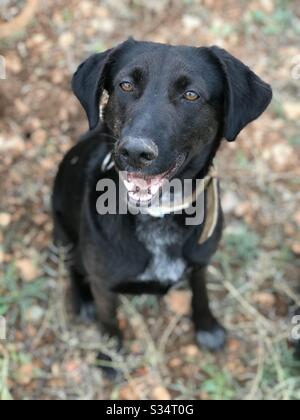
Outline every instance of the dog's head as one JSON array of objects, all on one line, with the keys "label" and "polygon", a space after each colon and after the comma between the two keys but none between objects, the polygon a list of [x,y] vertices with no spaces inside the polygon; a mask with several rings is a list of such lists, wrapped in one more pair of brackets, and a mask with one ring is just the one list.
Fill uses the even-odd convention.
[{"label": "dog's head", "polygon": [[91,131],[98,126],[100,117],[99,107],[103,91],[107,91],[109,98],[103,114],[104,122],[114,140],[114,156],[117,169],[127,172],[126,185],[131,192],[132,198],[139,200],[149,200],[156,194],[165,180],[181,173],[188,167],[193,167],[197,174],[213,159],[217,143],[224,137],[229,141],[233,141],[245,126],[262,114],[272,99],[271,88],[241,62],[224,50],[217,47],[201,48],[167,45],[145,42],[140,42],[130,39],[115,48],[91,57],[80,66],[73,79],[73,90],[86,111]]}]

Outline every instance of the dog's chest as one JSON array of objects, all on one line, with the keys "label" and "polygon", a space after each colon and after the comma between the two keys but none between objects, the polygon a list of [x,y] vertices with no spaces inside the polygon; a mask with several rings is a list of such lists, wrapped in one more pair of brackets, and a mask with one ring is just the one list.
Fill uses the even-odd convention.
[{"label": "dog's chest", "polygon": [[159,219],[144,215],[139,215],[137,218],[136,231],[139,241],[142,242],[151,255],[151,258],[145,272],[139,276],[139,280],[144,281],[157,281],[165,283],[175,283],[181,280],[183,276],[187,266],[182,254],[182,248],[184,240],[184,232],[173,220]]}]

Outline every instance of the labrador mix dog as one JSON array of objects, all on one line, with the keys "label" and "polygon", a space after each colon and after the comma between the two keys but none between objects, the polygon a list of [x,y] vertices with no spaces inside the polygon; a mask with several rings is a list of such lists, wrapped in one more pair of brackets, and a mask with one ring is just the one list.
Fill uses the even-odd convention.
[{"label": "labrador mix dog", "polygon": [[[163,294],[187,277],[192,291],[192,309],[197,343],[203,348],[215,351],[223,348],[226,341],[225,330],[211,313],[206,287],[206,270],[221,238],[223,219],[219,196],[212,211],[208,201],[205,205],[204,223],[187,226],[184,211],[180,214],[170,211],[155,215],[145,212],[138,214],[99,214],[96,204],[99,197],[97,186],[100,179],[110,179],[118,186],[123,183],[128,190],[129,200],[142,207],[161,193],[165,180],[206,179],[211,172],[213,161],[223,139],[233,142],[243,128],[261,115],[270,103],[272,96],[271,88],[245,65],[223,49],[216,47],[200,47],[174,46],[129,39],[117,47],[88,58],[78,69],[73,78],[73,90],[87,114],[90,130],[66,156],[61,164],[55,183],[53,198],[54,238],[56,245],[72,248],[70,268],[76,311],[90,317],[96,316],[102,331],[122,344],[122,336],[117,319],[118,294]],[[213,210],[216,215],[212,230],[205,240],[199,241]],[[105,91],[107,99],[100,113],[100,106]],[[204,191],[204,200],[209,201],[208,191]],[[141,187],[142,180],[147,187]]]}]

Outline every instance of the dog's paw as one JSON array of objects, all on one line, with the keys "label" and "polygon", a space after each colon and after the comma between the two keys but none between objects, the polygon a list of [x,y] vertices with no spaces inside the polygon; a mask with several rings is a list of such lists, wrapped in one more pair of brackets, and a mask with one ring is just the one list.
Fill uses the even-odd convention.
[{"label": "dog's paw", "polygon": [[113,364],[111,357],[103,353],[98,353],[97,360],[97,366],[102,372],[105,378],[112,382],[120,382],[122,378],[122,374],[121,371],[114,367]]},{"label": "dog's paw", "polygon": [[224,349],[226,344],[227,336],[226,330],[220,325],[216,324],[212,329],[208,331],[202,330],[198,330],[196,334],[196,336],[197,344],[202,348],[215,352],[220,351]]}]

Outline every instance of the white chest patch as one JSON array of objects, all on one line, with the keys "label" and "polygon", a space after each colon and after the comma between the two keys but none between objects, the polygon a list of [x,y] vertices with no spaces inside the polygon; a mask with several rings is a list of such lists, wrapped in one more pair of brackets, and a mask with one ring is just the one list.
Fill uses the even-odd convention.
[{"label": "white chest patch", "polygon": [[182,256],[180,251],[183,238],[177,226],[163,219],[156,219],[146,215],[139,215],[137,221],[137,234],[138,238],[145,246],[151,255],[151,260],[145,272],[139,276],[139,280],[144,281],[151,281],[170,282],[175,283],[181,280],[184,275],[187,265]]}]

